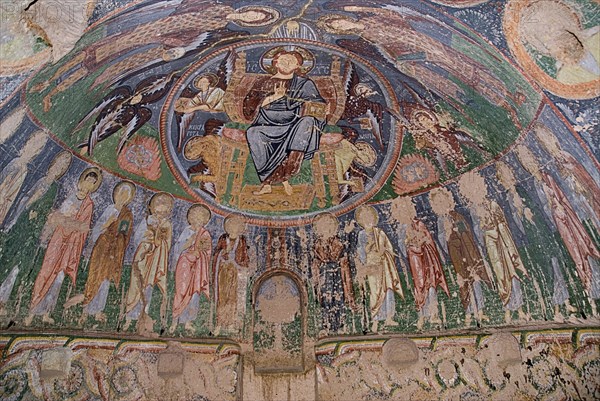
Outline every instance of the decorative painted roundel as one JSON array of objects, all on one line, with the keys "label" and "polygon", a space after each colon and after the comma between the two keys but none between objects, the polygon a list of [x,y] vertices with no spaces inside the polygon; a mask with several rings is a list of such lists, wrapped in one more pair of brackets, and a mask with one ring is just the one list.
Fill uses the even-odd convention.
[{"label": "decorative painted roundel", "polygon": [[[174,86],[161,115],[161,142],[169,166],[177,180],[191,196],[214,207],[223,213],[243,212],[257,218],[272,216],[294,219],[323,211],[342,212],[377,192],[391,174],[400,153],[402,138],[402,120],[395,94],[385,76],[365,60],[338,47],[309,41],[265,40],[226,48],[203,57],[184,73]],[[283,96],[268,105],[266,100],[281,84]],[[298,158],[294,167],[285,161],[286,149],[296,153]],[[288,60],[293,64],[287,79],[281,79]],[[360,173],[352,171],[353,164],[364,170]]]},{"label": "decorative painted roundel", "polygon": [[340,217],[363,203],[375,203],[418,193],[446,183],[504,153],[527,129],[541,110],[541,95],[498,50],[491,47],[468,28],[428,17],[436,10],[417,2],[405,7],[363,7],[314,3],[309,14],[296,10],[302,17],[287,19],[274,7],[253,6],[237,9],[219,4],[185,2],[165,15],[140,10],[151,22],[132,21],[126,12],[95,24],[67,57],[35,74],[22,96],[35,123],[47,129],[61,145],[72,149],[80,158],[156,192],[165,192],[186,201],[202,203],[219,215],[242,214],[249,223],[264,226],[304,225],[325,211]]}]

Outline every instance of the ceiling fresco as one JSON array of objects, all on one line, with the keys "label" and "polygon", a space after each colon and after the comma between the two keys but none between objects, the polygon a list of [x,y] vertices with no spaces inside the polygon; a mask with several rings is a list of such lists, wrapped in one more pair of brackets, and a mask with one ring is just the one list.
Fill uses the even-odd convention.
[{"label": "ceiling fresco", "polygon": [[266,373],[274,360],[291,372],[302,368],[303,341],[337,335],[427,332],[581,320],[596,317],[600,290],[600,175],[598,171],[597,105],[600,71],[599,3],[589,0],[489,1],[328,1],[220,2],[177,0],[138,2],[92,18],[93,22],[69,54],[38,69],[0,109],[0,320],[9,328],[137,333],[145,336],[230,338],[260,349]]}]

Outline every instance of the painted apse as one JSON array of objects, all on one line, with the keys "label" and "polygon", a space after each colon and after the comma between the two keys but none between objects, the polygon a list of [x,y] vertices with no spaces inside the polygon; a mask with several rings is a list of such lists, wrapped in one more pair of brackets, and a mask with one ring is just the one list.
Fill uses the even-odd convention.
[{"label": "painted apse", "polygon": [[[265,356],[264,371],[274,359],[291,371],[303,369],[303,342],[335,335],[413,333],[595,318],[600,296],[599,238],[600,194],[593,126],[580,113],[593,113],[594,101],[565,117],[558,109],[570,99],[592,99],[598,95],[598,3],[590,1],[507,2],[498,41],[487,41],[442,6],[473,8],[483,1],[312,2],[268,5],[182,0],[174,2],[146,1],[113,13],[91,25],[72,51],[59,61],[38,71],[0,110],[0,250],[0,318],[6,328],[137,333],[146,336],[183,337],[223,337],[250,344]],[[540,25],[536,16],[550,7],[554,24]],[[574,53],[554,51],[569,40],[579,43]]]}]

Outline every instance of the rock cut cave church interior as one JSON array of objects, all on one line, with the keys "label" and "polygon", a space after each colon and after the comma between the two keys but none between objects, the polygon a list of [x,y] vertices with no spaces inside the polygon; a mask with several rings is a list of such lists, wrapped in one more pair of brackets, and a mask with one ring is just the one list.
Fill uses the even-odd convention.
[{"label": "rock cut cave church interior", "polygon": [[0,400],[206,401],[419,400],[600,400],[600,2],[596,0],[71,0],[3,1],[0,8]]}]

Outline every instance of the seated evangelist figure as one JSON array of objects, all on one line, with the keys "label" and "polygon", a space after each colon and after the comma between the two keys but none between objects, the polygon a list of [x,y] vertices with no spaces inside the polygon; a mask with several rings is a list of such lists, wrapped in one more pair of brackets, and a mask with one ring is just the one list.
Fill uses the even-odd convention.
[{"label": "seated evangelist figure", "polygon": [[300,52],[283,50],[274,56],[272,63],[275,74],[257,80],[244,99],[244,116],[253,121],[247,132],[247,140],[252,158],[262,185],[259,191],[254,192],[255,196],[271,193],[273,184],[282,184],[286,193],[291,196],[293,190],[288,180],[300,171],[303,160],[311,159],[319,147],[320,136],[325,123],[324,112],[326,105],[315,84],[311,79],[299,73],[304,61]]}]

